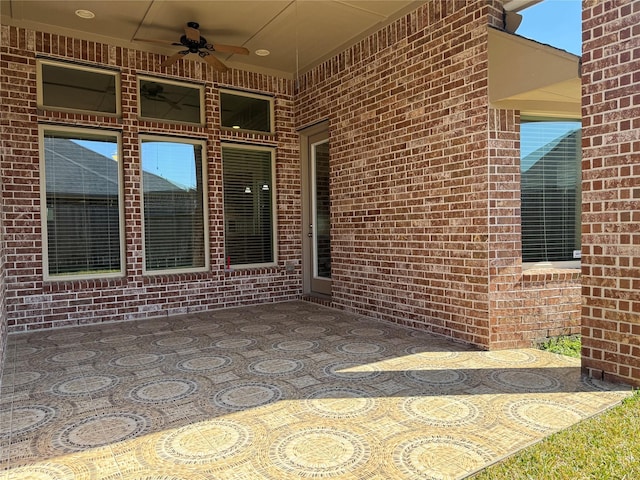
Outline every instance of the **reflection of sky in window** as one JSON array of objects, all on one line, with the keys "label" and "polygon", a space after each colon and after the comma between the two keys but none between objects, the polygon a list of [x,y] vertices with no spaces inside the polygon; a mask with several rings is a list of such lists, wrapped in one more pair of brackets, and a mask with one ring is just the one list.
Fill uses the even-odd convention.
[{"label": "reflection of sky in window", "polygon": [[[156,175],[184,188],[196,188],[195,158],[193,145],[164,142],[144,142],[142,146],[143,162],[143,170],[152,174]],[[115,161],[118,161],[117,143],[113,142],[86,140],[72,140],[77,144]]]},{"label": "reflection of sky in window", "polygon": [[527,171],[539,157],[531,158],[525,158],[533,152],[547,146],[551,149],[555,144],[554,140],[574,131],[580,130],[581,126],[581,122],[569,121],[559,121],[555,122],[522,122],[521,127],[521,143],[520,148],[521,152],[520,156],[522,162],[521,167],[521,171]]},{"label": "reflection of sky in window", "polygon": [[160,177],[180,186],[188,188],[196,188],[196,179],[194,145],[177,143],[163,142],[148,142],[146,141],[142,143],[142,166],[144,171]]}]

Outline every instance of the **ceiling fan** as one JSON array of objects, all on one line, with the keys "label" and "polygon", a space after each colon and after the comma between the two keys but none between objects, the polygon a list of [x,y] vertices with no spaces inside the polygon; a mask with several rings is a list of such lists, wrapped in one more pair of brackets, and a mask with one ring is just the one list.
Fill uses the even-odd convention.
[{"label": "ceiling fan", "polygon": [[217,44],[209,43],[206,38],[201,35],[199,29],[199,24],[196,22],[188,22],[184,28],[184,34],[180,37],[179,42],[170,43],[165,41],[134,38],[135,41],[139,41],[173,45],[187,48],[169,56],[166,60],[161,63],[162,67],[170,66],[188,54],[196,54],[204,61],[218,71],[223,72],[228,70],[227,66],[214,56],[212,52],[230,53],[234,54],[249,55],[248,49],[238,46]]}]

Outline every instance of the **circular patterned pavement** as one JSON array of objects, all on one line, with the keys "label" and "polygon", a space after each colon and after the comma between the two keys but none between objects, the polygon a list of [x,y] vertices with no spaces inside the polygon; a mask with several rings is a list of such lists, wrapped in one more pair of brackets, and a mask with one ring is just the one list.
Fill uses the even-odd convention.
[{"label": "circular patterned pavement", "polygon": [[65,428],[60,434],[59,441],[62,445],[73,450],[81,450],[98,447],[114,443],[137,436],[144,430],[147,425],[145,418],[141,416],[129,413],[119,413],[115,414],[107,414],[88,418],[78,423]]},{"label": "circular patterned pavement", "polygon": [[56,384],[52,388],[52,392],[57,395],[62,396],[74,396],[87,394],[98,393],[109,389],[115,386],[120,382],[119,377],[112,375],[92,375],[94,376],[81,377],[77,377],[65,380]]},{"label": "circular patterned pavement", "polygon": [[337,350],[343,353],[350,355],[373,355],[384,351],[386,349],[382,346],[374,343],[356,342],[350,342],[337,346]]},{"label": "circular patterned pavement", "polygon": [[417,346],[413,346],[406,349],[405,352],[411,355],[418,355],[421,359],[423,358],[428,361],[432,361],[447,360],[453,359],[459,356],[460,352],[450,351],[444,348],[430,347]]},{"label": "circular patterned pavement", "polygon": [[491,351],[481,352],[479,353],[487,359],[497,363],[513,365],[520,365],[534,363],[537,361],[536,357],[532,354],[523,350],[500,350],[498,351]]},{"label": "circular patterned pavement", "polygon": [[197,340],[196,338],[187,336],[171,336],[171,337],[159,339],[152,343],[155,345],[165,347],[181,347],[195,343]]},{"label": "circular patterned pavement", "polygon": [[99,339],[99,342],[105,344],[124,344],[136,341],[139,337],[137,335],[127,334],[121,334],[117,335],[106,336]]},{"label": "circular patterned pavement", "polygon": [[273,385],[260,383],[244,383],[246,384],[235,385],[224,389],[213,396],[212,400],[215,405],[231,410],[237,411],[261,406],[276,402],[282,397],[282,391],[277,387]]},{"label": "circular patterned pavement", "polygon": [[40,462],[36,465],[30,465],[16,468],[11,470],[12,477],[8,477],[6,478],[37,480],[65,480],[75,478],[75,472],[65,465],[54,465],[49,463]]},{"label": "circular patterned pavement", "polygon": [[382,329],[366,327],[361,327],[357,328],[354,328],[347,331],[347,334],[359,337],[379,337],[384,335],[388,332]]},{"label": "circular patterned pavement", "polygon": [[557,390],[561,383],[555,378],[541,373],[519,369],[512,370],[498,370],[491,372],[490,376],[491,380],[510,391],[527,392],[547,392]]},{"label": "circular patterned pavement", "polygon": [[109,365],[114,366],[128,368],[128,367],[143,366],[150,366],[162,363],[164,356],[159,354],[149,353],[142,353],[138,354],[131,354],[118,357],[109,361]]},{"label": "circular patterned pavement", "polygon": [[305,404],[310,410],[314,411],[323,417],[340,418],[349,418],[367,414],[371,409],[375,407],[375,402],[366,392],[356,389],[335,387],[337,388],[326,388],[315,392],[306,399]]},{"label": "circular patterned pavement", "polygon": [[407,478],[416,479],[462,478],[471,472],[485,465],[494,459],[493,455],[483,447],[471,442],[450,437],[422,437],[401,443],[393,453],[393,463]]},{"label": "circular patterned pavement", "polygon": [[188,372],[199,372],[216,370],[232,364],[232,360],[229,356],[206,355],[177,362],[176,368],[181,371]]},{"label": "circular patterned pavement", "polygon": [[156,454],[162,458],[172,462],[187,464],[203,464],[215,462],[236,456],[249,446],[253,440],[251,431],[245,426],[237,422],[216,419],[200,423],[196,426],[190,425],[179,429],[166,436],[156,445]]},{"label": "circular patterned pavement", "polygon": [[215,342],[214,345],[215,347],[223,349],[242,349],[256,344],[257,343],[255,339],[243,338],[228,338]]},{"label": "circular patterned pavement", "polygon": [[15,376],[13,372],[5,374],[3,378],[3,382],[7,385],[12,385],[15,387],[27,385],[35,382],[41,379],[46,376],[46,373],[39,372],[33,371],[28,371],[22,372],[22,371]]},{"label": "circular patterned pavement", "polygon": [[531,429],[545,433],[563,428],[578,422],[584,418],[579,411],[560,403],[544,399],[534,399],[536,398],[517,401],[510,404],[507,408],[508,415],[519,423],[528,427]]},{"label": "circular patterned pavement", "polygon": [[148,382],[133,389],[130,393],[130,397],[134,400],[143,403],[162,403],[171,402],[183,399],[195,392],[197,389],[197,384],[193,381],[182,379],[171,379],[167,380],[159,380]]},{"label": "circular patterned pavement", "polygon": [[286,375],[300,371],[304,366],[303,362],[298,360],[289,359],[271,358],[273,359],[260,360],[249,365],[249,371],[257,375],[276,376],[281,376]]},{"label": "circular patterned pavement", "polygon": [[312,336],[317,336],[322,334],[326,334],[327,328],[319,326],[314,326],[311,325],[307,326],[303,326],[295,328],[294,332],[298,334]]},{"label": "circular patterned pavement", "polygon": [[379,368],[371,364],[363,365],[353,362],[334,362],[324,367],[324,373],[334,378],[342,380],[371,380],[377,377],[382,373]]},{"label": "circular patterned pavement", "polygon": [[283,437],[274,443],[269,452],[270,458],[273,464],[294,474],[298,477],[331,478],[359,469],[371,458],[371,452],[363,437],[352,432],[343,431],[328,427],[312,427],[298,430]]},{"label": "circular patterned pavement", "polygon": [[479,417],[480,413],[477,407],[472,403],[464,399],[447,397],[415,397],[405,400],[401,405],[402,410],[411,418],[419,420],[430,425],[444,427],[468,425],[474,423]]},{"label": "circular patterned pavement", "polygon": [[274,345],[274,348],[281,351],[290,352],[303,352],[312,350],[318,347],[318,342],[305,340],[289,340],[280,342]]},{"label": "circular patterned pavement", "polygon": [[56,363],[70,363],[81,362],[89,360],[94,358],[98,356],[99,352],[91,350],[74,350],[72,351],[56,354],[50,357],[49,360]]},{"label": "circular patterned pavement", "polygon": [[39,405],[34,405],[30,406],[14,408],[11,413],[11,422],[1,422],[0,427],[0,438],[3,438],[17,435],[34,430],[44,425],[52,420],[56,413],[54,409],[47,406]]},{"label": "circular patterned pavement", "polygon": [[437,386],[450,386],[464,384],[468,378],[466,373],[460,370],[446,369],[439,369],[435,370],[410,370],[405,372],[405,374],[408,378],[419,382],[425,384]]}]

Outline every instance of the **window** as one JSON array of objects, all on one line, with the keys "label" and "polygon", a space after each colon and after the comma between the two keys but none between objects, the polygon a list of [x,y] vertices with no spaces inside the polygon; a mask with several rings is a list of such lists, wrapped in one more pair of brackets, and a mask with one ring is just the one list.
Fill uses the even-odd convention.
[{"label": "window", "polygon": [[231,266],[251,266],[275,264],[275,222],[274,165],[272,149],[261,147],[249,147],[223,146],[224,223],[225,227],[225,257]]},{"label": "window", "polygon": [[58,63],[45,60],[37,60],[38,83],[37,102],[39,107],[57,110],[89,112],[110,115],[120,115],[120,85],[118,72],[72,64]]},{"label": "window", "polygon": [[143,223],[144,231],[145,271],[205,271],[208,267],[207,243],[204,204],[205,194],[205,162],[203,156],[205,142],[143,136],[141,140],[143,199],[144,218]]},{"label": "window", "polygon": [[244,92],[220,90],[221,116],[221,123],[222,127],[244,130],[272,133],[274,131],[273,120],[273,98]]},{"label": "window", "polygon": [[146,77],[138,77],[139,114],[141,118],[155,119],[204,125],[204,109],[202,108],[204,95],[204,86],[195,85]]},{"label": "window", "polygon": [[521,205],[523,262],[559,262],[579,259],[580,244],[581,186],[581,126],[579,121],[551,121],[530,119],[521,123]]},{"label": "window", "polygon": [[118,160],[120,149],[120,136],[115,133],[102,133],[81,129],[63,129],[54,127],[40,128],[41,154],[44,174],[43,191],[43,231],[45,239],[44,245],[46,269],[45,277],[77,276],[92,277],[121,274],[123,267],[121,197],[121,175]]}]

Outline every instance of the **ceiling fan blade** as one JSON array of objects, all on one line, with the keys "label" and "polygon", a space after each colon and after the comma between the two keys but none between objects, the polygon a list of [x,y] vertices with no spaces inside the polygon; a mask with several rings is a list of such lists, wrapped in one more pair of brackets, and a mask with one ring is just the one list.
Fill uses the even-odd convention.
[{"label": "ceiling fan blade", "polygon": [[208,44],[205,46],[208,50],[215,51],[223,53],[231,53],[235,54],[248,55],[249,51],[247,48],[239,46],[218,44]]},{"label": "ceiling fan blade", "polygon": [[190,51],[186,50],[185,51],[181,51],[176,53],[169,57],[159,65],[162,67],[166,67],[171,65],[175,63],[189,53],[189,52]]},{"label": "ceiling fan blade", "polygon": [[214,56],[208,53],[209,52],[205,52],[199,51],[199,55],[204,61],[210,65],[216,70],[222,72],[226,72],[228,69],[226,65],[225,65],[219,60]]},{"label": "ceiling fan blade", "polygon": [[198,29],[198,24],[194,22],[189,22],[185,27],[184,32],[185,30],[185,34],[186,38],[195,42],[199,42],[200,40],[200,32]]}]

